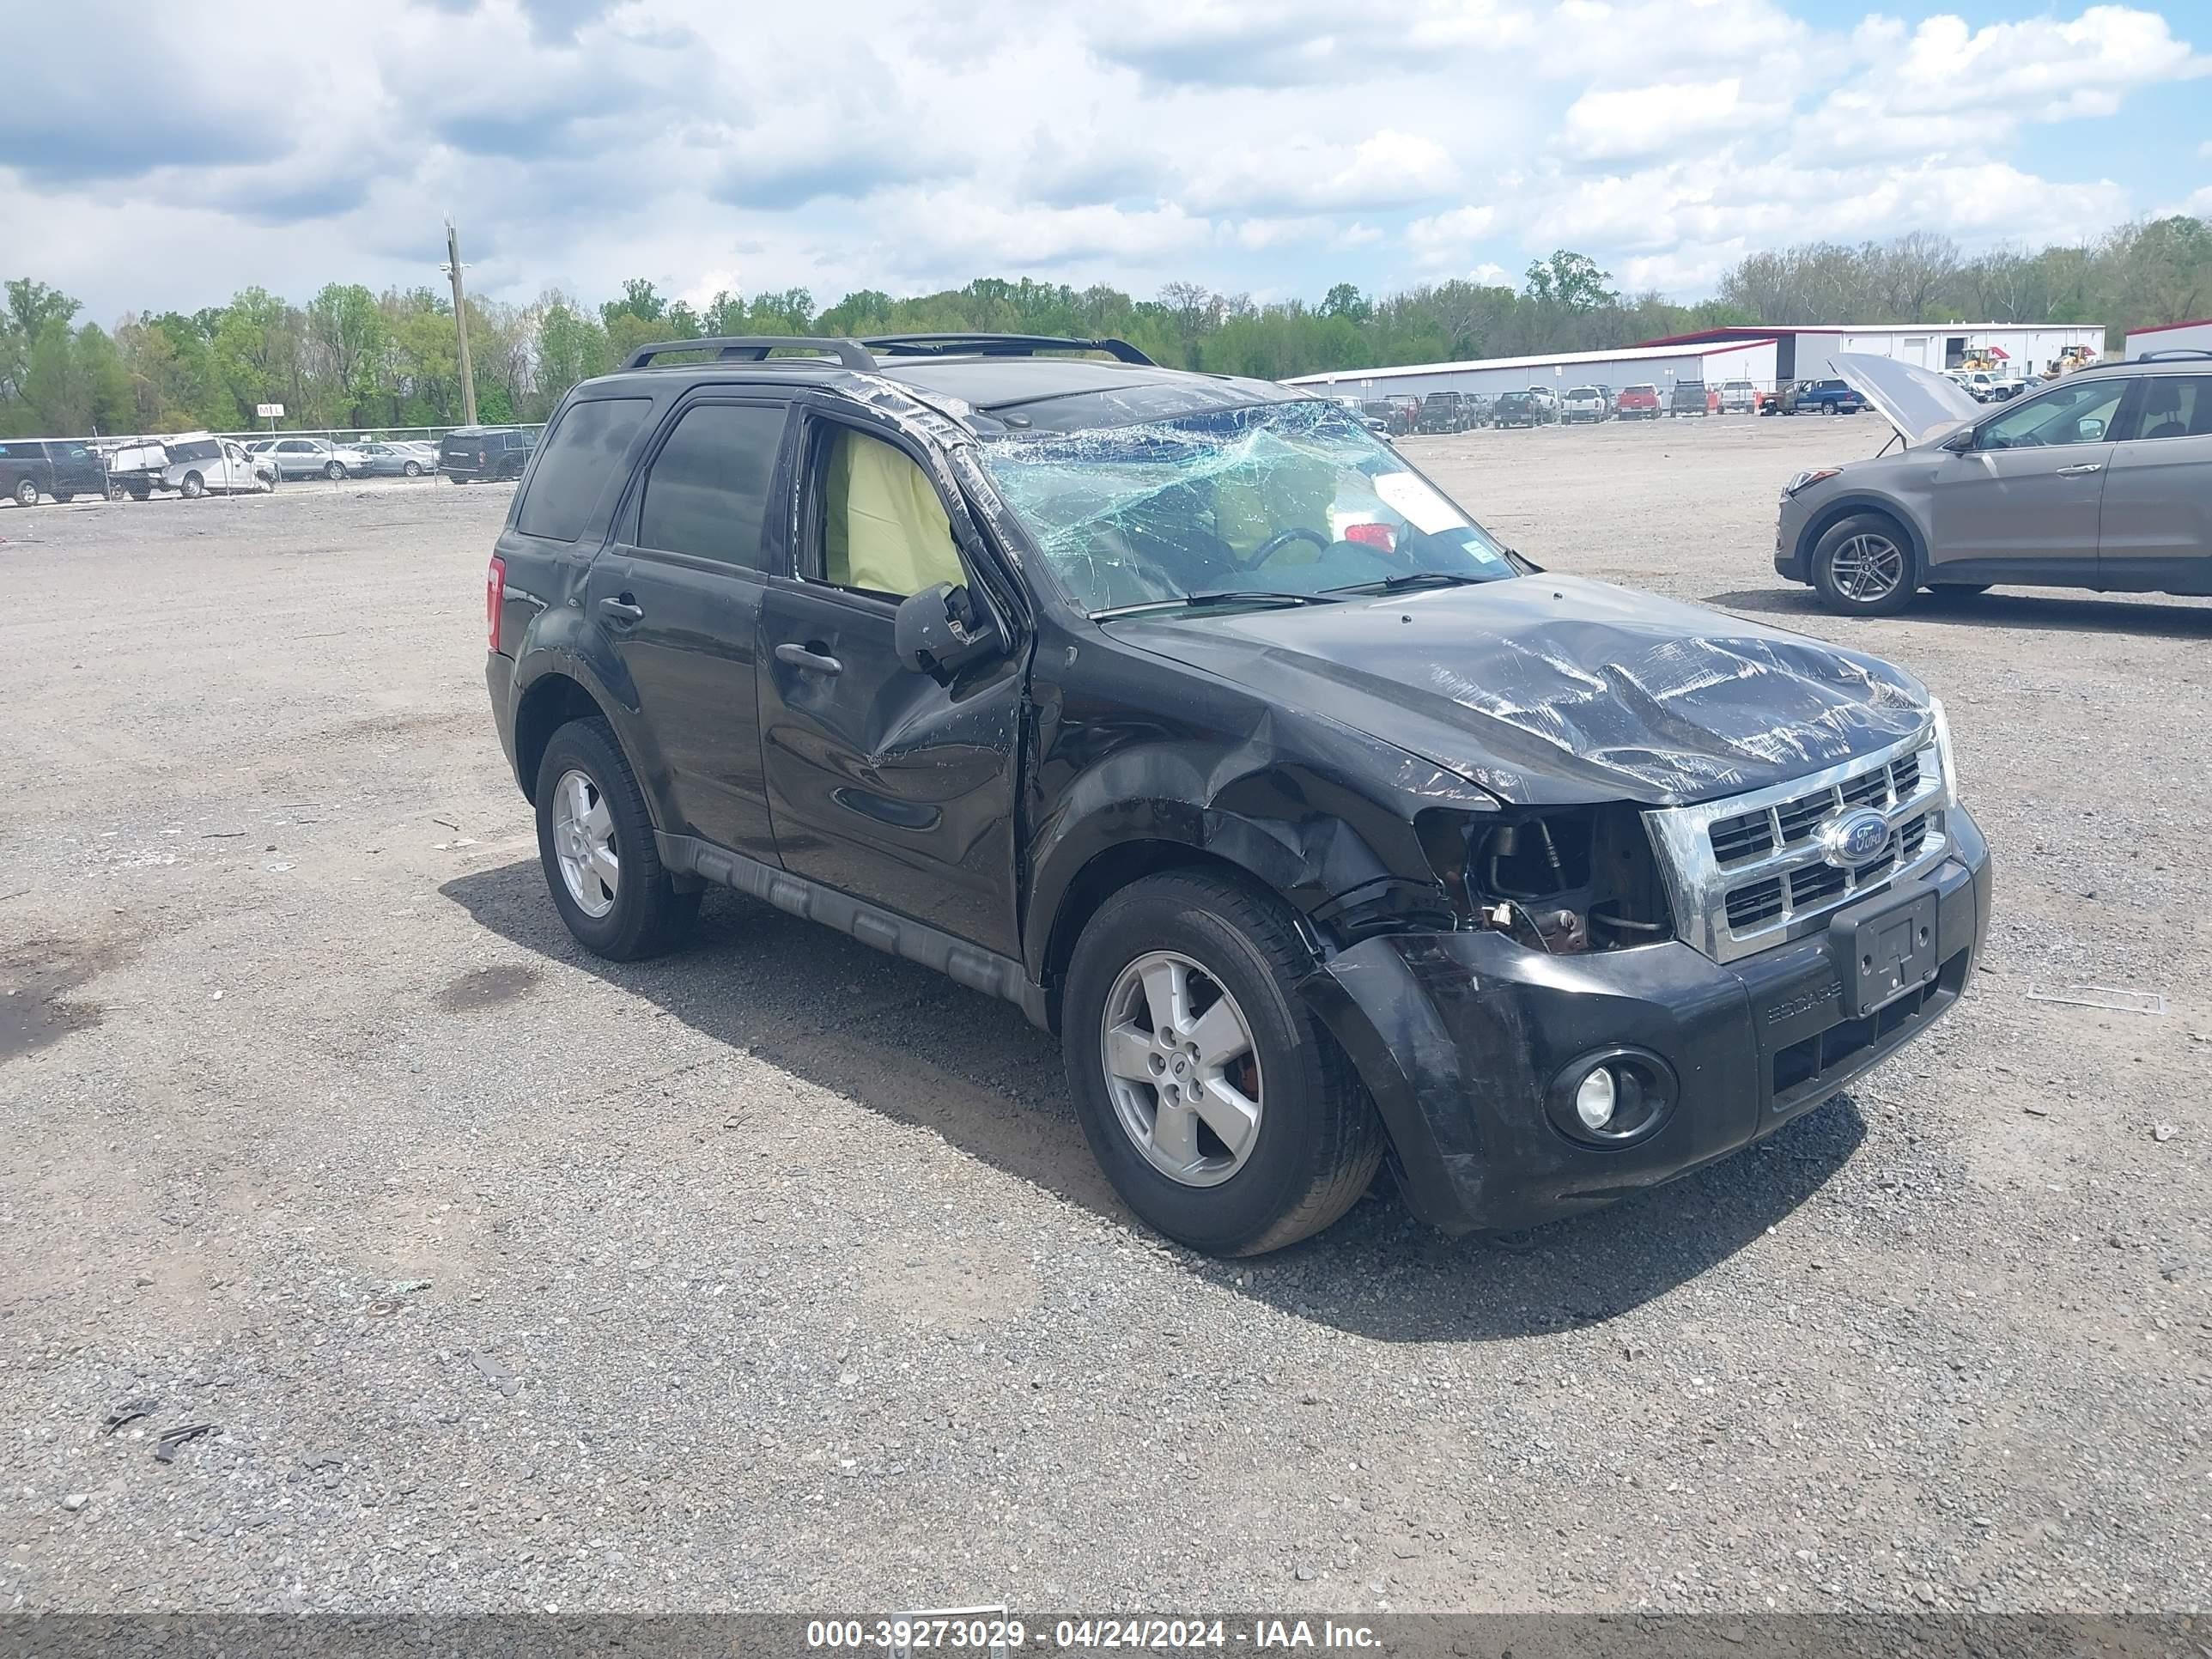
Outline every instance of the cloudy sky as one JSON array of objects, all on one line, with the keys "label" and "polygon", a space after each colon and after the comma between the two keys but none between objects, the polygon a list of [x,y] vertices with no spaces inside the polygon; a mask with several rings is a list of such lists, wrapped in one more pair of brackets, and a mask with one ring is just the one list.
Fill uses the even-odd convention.
[{"label": "cloudy sky", "polygon": [[250,282],[301,300],[325,281],[436,282],[445,212],[460,220],[476,288],[519,301],[555,287],[594,300],[637,275],[684,297],[804,284],[824,304],[857,286],[917,293],[986,274],[1115,283],[1144,296],[1179,278],[1266,299],[1510,271],[1559,246],[1594,253],[1625,286],[1696,298],[1743,252],[1814,237],[1855,240],[1934,228],[1969,246],[2069,239],[2144,213],[2212,207],[2212,0],[2084,7],[2066,0],[1987,0],[1871,12],[1832,0],[1116,0],[1116,4],[874,0],[775,5],[708,0],[396,0],[333,9],[79,0],[17,11],[7,52],[19,65],[0,101],[0,276],[34,274],[87,300],[93,314],[218,303]]}]

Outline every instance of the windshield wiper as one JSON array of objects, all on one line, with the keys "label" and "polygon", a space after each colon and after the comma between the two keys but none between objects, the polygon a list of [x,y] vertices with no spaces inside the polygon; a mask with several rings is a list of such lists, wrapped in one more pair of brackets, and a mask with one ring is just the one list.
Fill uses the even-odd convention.
[{"label": "windshield wiper", "polygon": [[1376,581],[1349,585],[1327,591],[1333,592],[1395,592],[1421,586],[1441,586],[1480,585],[1489,579],[1443,571],[1420,571],[1388,577]]},{"label": "windshield wiper", "polygon": [[1150,601],[1091,612],[1092,619],[1097,620],[1167,609],[1212,606],[1244,603],[1274,605],[1304,605],[1334,602],[1321,595],[1284,591],[1251,590],[1208,590],[1174,599]]}]

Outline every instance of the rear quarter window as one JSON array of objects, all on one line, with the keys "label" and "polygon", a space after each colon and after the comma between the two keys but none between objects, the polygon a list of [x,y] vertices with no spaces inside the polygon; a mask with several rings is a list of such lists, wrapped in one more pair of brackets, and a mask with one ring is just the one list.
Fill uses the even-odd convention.
[{"label": "rear quarter window", "polygon": [[570,404],[549,434],[532,472],[528,490],[519,508],[515,526],[524,534],[567,542],[575,542],[592,520],[603,499],[623,482],[623,460],[652,405],[650,398],[595,399]]}]

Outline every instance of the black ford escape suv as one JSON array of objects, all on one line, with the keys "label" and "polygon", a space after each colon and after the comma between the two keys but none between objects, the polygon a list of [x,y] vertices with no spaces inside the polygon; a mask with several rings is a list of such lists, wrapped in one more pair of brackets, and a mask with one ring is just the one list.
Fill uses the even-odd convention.
[{"label": "black ford escape suv", "polygon": [[1965,988],[1990,904],[1985,846],[1958,799],[1943,712],[1908,675],[1869,657],[1666,600],[1541,571],[1500,544],[1346,409],[1263,382],[1164,370],[1117,341],[912,336],[866,340],[717,339],[650,347],[565,398],[520,487],[488,570],[489,684],[501,743],[535,811],[550,898],[580,942],[623,960],[677,942],[709,883],[723,884],[1012,1000],[1060,1037],[1087,1139],[1132,1209],[1165,1234],[1218,1254],[1268,1250],[1326,1226],[1389,1164],[1415,1213],[1447,1230],[1522,1227],[1664,1181],[1766,1134],[1923,1030]]},{"label": "black ford escape suv", "polygon": [[450,432],[440,443],[437,472],[453,483],[514,480],[520,477],[537,441],[537,434],[520,428],[463,427]]}]

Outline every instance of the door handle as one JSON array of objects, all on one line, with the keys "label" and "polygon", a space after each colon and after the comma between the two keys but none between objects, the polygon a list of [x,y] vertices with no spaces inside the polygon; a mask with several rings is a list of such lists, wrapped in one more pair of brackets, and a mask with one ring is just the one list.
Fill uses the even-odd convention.
[{"label": "door handle", "polygon": [[838,659],[811,649],[808,646],[794,642],[786,642],[775,647],[774,654],[778,661],[806,671],[833,677],[842,672],[842,663]]},{"label": "door handle", "polygon": [[601,614],[625,622],[635,622],[642,619],[644,613],[642,608],[635,603],[631,595],[626,592],[621,595],[602,598],[598,603]]},{"label": "door handle", "polygon": [[2102,463],[2087,463],[2065,466],[2057,470],[2055,477],[2075,477],[2095,474],[2102,470]]}]

